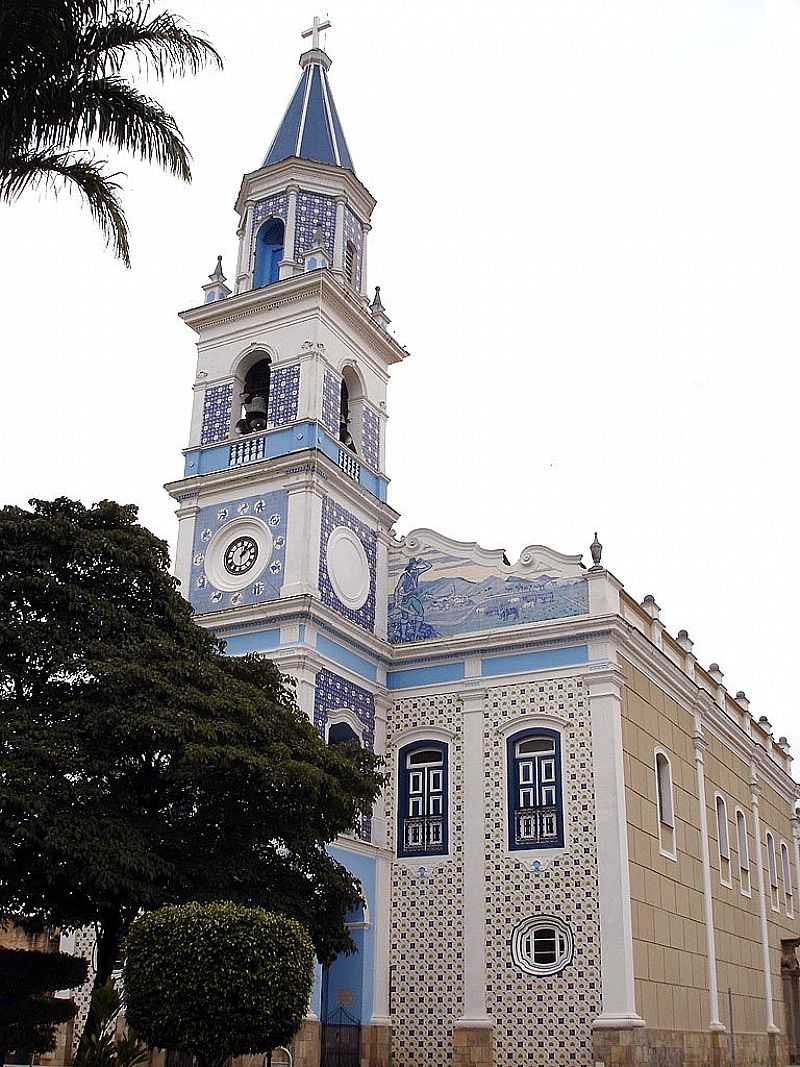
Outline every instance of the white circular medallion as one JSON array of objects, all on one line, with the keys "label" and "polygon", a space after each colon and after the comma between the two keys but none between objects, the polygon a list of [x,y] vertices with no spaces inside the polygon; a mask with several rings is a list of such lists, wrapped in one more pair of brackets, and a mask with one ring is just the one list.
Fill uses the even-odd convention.
[{"label": "white circular medallion", "polygon": [[218,530],[209,543],[206,553],[205,569],[208,580],[215,588],[227,592],[233,592],[243,589],[257,578],[269,564],[273,550],[273,537],[268,525],[252,516],[244,516],[227,523]]},{"label": "white circular medallion", "polygon": [[332,531],[328,539],[326,550],[326,564],[331,583],[336,594],[343,605],[352,610],[357,610],[363,606],[369,596],[371,581],[368,559],[362,543],[353,531],[346,527],[339,526]]}]

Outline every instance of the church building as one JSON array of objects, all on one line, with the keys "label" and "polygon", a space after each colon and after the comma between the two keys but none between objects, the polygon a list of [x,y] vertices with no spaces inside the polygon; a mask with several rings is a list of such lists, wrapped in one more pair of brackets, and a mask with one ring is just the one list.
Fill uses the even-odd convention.
[{"label": "church building", "polygon": [[183,476],[166,487],[178,505],[177,575],[200,623],[227,641],[227,654],[263,653],[297,680],[297,701],[329,744],[354,740],[385,757],[389,783],[374,812],[329,849],[361,882],[366,906],[348,917],[357,952],[319,970],[305,1025],[290,1049],[276,1051],[272,1061],[302,1067],[583,1067],[644,1064],[777,1065],[800,1061],[800,833],[788,743],[751,712],[744,692],[728,693],[720,666],[697,662],[688,632],[667,633],[652,595],[638,601],[604,565],[596,534],[586,559],[533,543],[516,559],[427,528],[396,537],[387,466],[388,381],[411,355],[395,336],[379,290],[369,284],[368,259],[374,198],[356,167],[334,99],[320,21],[315,18],[297,87],[260,166],[244,175],[236,202],[238,255],[230,287],[218,260],[199,305],[180,316],[198,338],[194,402]]}]

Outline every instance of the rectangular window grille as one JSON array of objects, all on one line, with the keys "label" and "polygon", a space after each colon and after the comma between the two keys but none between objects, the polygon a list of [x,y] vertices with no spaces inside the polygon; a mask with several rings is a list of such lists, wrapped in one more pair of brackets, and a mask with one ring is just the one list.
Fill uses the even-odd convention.
[{"label": "rectangular window grille", "polygon": [[552,844],[558,841],[558,830],[557,807],[550,808],[534,808],[530,810],[519,809],[516,814],[516,827],[515,840],[517,845],[534,847],[541,844]]},{"label": "rectangular window grille", "polygon": [[347,281],[351,286],[355,286],[355,249],[352,243],[348,241],[346,245],[345,256],[345,273]]},{"label": "rectangular window grille", "polygon": [[338,465],[350,478],[356,482],[360,482],[360,465],[351,452],[347,449],[339,448],[339,460]]},{"label": "rectangular window grille", "polygon": [[234,443],[230,448],[229,467],[232,467],[257,461],[264,458],[266,438],[262,436],[255,438],[251,438]]},{"label": "rectangular window grille", "polygon": [[429,816],[415,818],[408,817],[405,821],[405,829],[404,840],[406,853],[434,853],[443,851],[443,817]]}]

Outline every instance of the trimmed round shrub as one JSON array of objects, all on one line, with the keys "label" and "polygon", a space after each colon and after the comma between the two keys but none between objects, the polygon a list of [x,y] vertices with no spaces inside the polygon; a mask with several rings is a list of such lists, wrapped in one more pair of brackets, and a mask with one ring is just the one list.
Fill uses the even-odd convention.
[{"label": "trimmed round shrub", "polygon": [[306,930],[295,920],[254,907],[247,907],[224,901],[210,904],[191,903],[160,908],[139,917],[128,934],[124,979],[127,1020],[140,1037],[153,1047],[191,1053],[209,1067],[235,1055],[262,1052],[288,1043],[300,1027],[308,1009],[313,979],[314,950]]}]

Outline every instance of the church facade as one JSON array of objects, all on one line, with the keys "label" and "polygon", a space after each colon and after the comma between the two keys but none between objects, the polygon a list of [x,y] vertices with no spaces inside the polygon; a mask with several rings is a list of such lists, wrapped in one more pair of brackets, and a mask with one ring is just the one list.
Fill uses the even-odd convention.
[{"label": "church facade", "polygon": [[200,623],[226,639],[228,654],[263,653],[296,679],[298,702],[329,744],[353,739],[384,756],[390,783],[372,815],[330,850],[361,881],[366,907],[347,918],[358,951],[319,971],[306,1025],[283,1060],[299,1067],[428,1067],[627,1064],[780,1064],[799,1061],[800,835],[788,744],[751,713],[745,695],[728,693],[719,666],[698,664],[687,633],[668,634],[651,595],[638,603],[604,565],[596,535],[588,562],[534,543],[517,559],[422,528],[397,539],[385,460],[389,379],[410,354],[395,338],[379,293],[368,288],[368,249],[374,198],[357,175],[335,105],[316,19],[299,83],[261,167],[244,175],[237,202],[239,253],[230,289],[218,262],[199,305],[181,316],[198,338],[193,413],[183,476],[166,487],[178,504],[177,575]]}]

